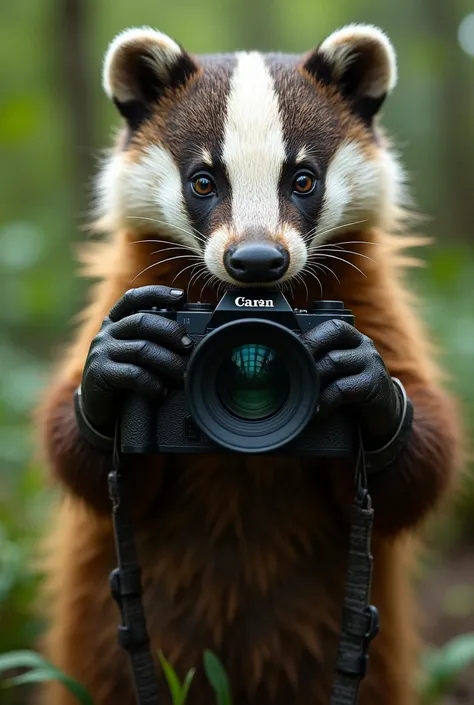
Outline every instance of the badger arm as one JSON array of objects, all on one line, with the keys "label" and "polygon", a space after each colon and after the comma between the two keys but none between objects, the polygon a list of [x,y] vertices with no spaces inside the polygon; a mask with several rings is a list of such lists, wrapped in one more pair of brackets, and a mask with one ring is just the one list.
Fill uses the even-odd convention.
[{"label": "badger arm", "polygon": [[[74,405],[74,394],[79,382],[78,378],[60,383],[51,389],[40,413],[40,427],[42,432],[44,453],[55,479],[71,494],[99,512],[110,512],[111,506],[108,494],[108,474],[112,468],[112,453],[97,450],[82,435],[77,424]],[[122,456],[122,463],[127,479],[129,494],[134,510],[140,512],[150,505],[159,489],[163,472],[162,459],[155,456]]]},{"label": "badger arm", "polygon": [[[364,268],[364,278],[354,267],[348,268],[342,264],[336,269],[340,282],[324,293],[326,297],[344,301],[345,306],[354,312],[357,329],[373,341],[391,376],[400,380],[413,407],[412,425],[404,447],[395,462],[370,474],[369,483],[375,511],[374,528],[384,534],[394,534],[413,527],[426,517],[453,484],[462,465],[464,450],[460,409],[457,402],[448,390],[449,385],[436,360],[436,355],[418,310],[418,303],[406,284],[404,272],[407,262],[405,252],[406,242],[389,239],[376,231],[359,235],[363,241],[372,240],[384,245],[378,249],[358,248],[375,259],[365,259],[363,266],[354,256],[354,262]],[[334,489],[346,508],[353,492],[352,472],[345,472],[346,484],[337,472]]]},{"label": "badger arm", "polygon": [[447,394],[425,385],[407,382],[405,386],[408,395],[413,405],[413,423],[404,449],[393,464],[369,475],[369,487],[375,511],[375,528],[383,534],[393,534],[416,525],[425,517],[430,509],[434,507],[450,486],[459,462],[459,436],[456,422],[457,414],[453,401]]}]

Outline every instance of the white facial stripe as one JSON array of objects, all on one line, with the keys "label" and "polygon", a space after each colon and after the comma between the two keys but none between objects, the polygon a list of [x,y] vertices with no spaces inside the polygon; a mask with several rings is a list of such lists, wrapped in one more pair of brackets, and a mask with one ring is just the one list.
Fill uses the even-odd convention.
[{"label": "white facial stripe", "polygon": [[[338,149],[329,166],[326,177],[325,194],[317,229],[311,244],[318,244],[332,240],[337,231],[358,223],[362,228],[366,228],[380,225],[390,227],[390,219],[392,215],[392,208],[397,206],[402,200],[403,173],[389,152],[383,151],[376,158],[367,156],[355,142],[345,142]],[[382,222],[385,216],[388,223]]]},{"label": "white facial stripe", "polygon": [[279,220],[279,209],[278,188],[282,165],[285,158],[285,149],[281,116],[273,80],[261,54],[253,52],[237,54],[237,65],[232,76],[230,94],[228,100],[224,137],[223,158],[229,177],[232,194],[232,214],[233,226],[240,234],[247,228],[264,227],[273,232],[277,231]]},{"label": "white facial stripe", "polygon": [[103,209],[112,220],[115,227],[136,228],[155,230],[196,251],[200,251],[197,239],[193,234],[192,226],[187,213],[182,193],[182,187],[180,174],[171,154],[162,145],[151,145],[138,162],[129,162],[123,154],[115,155],[102,173],[99,188]]}]

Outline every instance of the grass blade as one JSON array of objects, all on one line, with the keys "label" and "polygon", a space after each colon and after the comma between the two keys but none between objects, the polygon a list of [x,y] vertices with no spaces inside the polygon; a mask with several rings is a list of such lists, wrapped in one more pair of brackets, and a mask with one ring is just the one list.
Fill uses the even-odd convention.
[{"label": "grass blade", "polygon": [[204,654],[203,662],[205,671],[208,679],[216,695],[218,705],[232,705],[232,700],[228,677],[222,664],[215,654],[207,649]]},{"label": "grass blade", "polygon": [[183,697],[180,705],[184,705],[186,702],[190,687],[196,671],[193,667],[186,675],[183,683],[182,690],[182,695]]},{"label": "grass blade", "polygon": [[172,698],[173,705],[184,705],[186,702],[190,687],[195,673],[195,669],[191,669],[186,675],[186,676],[182,685],[176,673],[176,672],[161,651],[158,654],[160,661]]}]

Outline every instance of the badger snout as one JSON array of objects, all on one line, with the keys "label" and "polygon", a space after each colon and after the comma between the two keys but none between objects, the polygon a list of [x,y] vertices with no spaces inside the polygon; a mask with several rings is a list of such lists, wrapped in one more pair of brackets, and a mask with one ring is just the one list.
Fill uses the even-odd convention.
[{"label": "badger snout", "polygon": [[234,280],[245,283],[267,283],[280,280],[287,271],[290,263],[290,257],[288,252],[282,245],[263,241],[259,242],[251,241],[231,246],[224,252],[224,265],[227,272]]}]

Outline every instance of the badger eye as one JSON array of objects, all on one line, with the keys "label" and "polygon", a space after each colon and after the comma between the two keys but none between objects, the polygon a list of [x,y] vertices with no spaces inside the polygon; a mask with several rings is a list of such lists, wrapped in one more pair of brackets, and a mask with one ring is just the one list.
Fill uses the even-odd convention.
[{"label": "badger eye", "polygon": [[191,186],[194,193],[198,196],[203,197],[207,197],[212,195],[216,193],[216,187],[213,181],[209,175],[204,173],[194,175],[191,180]]},{"label": "badger eye", "polygon": [[306,171],[297,173],[293,181],[293,190],[296,194],[303,195],[308,195],[313,191],[316,184],[316,179],[314,175]]}]

